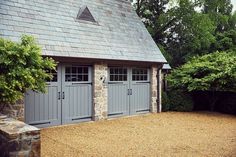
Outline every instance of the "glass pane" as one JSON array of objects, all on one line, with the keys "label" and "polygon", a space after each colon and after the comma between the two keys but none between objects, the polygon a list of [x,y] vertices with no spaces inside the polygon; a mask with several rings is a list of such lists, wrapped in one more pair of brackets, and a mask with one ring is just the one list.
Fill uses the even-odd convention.
[{"label": "glass pane", "polygon": [[144,75],[141,75],[140,78],[140,80],[144,80]]},{"label": "glass pane", "polygon": [[50,79],[46,79],[46,82],[57,82],[57,71],[56,70],[52,70],[46,69],[46,71],[45,69],[46,73],[48,73],[52,75],[52,78]]},{"label": "glass pane", "polygon": [[136,78],[137,81],[140,81],[140,75],[137,75]]},{"label": "glass pane", "polygon": [[84,67],[83,72],[83,73],[88,74],[88,67]]},{"label": "glass pane", "polygon": [[140,70],[136,70],[136,74],[140,74]]},{"label": "glass pane", "polygon": [[71,73],[71,68],[70,67],[66,67],[66,73],[68,73],[66,74]]},{"label": "glass pane", "polygon": [[124,81],[127,81],[127,75],[124,75]]},{"label": "glass pane", "polygon": [[115,74],[118,74],[118,69],[116,67],[115,72]]},{"label": "glass pane", "polygon": [[83,81],[83,76],[82,75],[78,75],[77,77],[77,81]]},{"label": "glass pane", "polygon": [[123,74],[123,69],[121,68],[119,68],[119,74]]},{"label": "glass pane", "polygon": [[71,79],[70,75],[66,75],[65,78],[66,81],[71,81]]},{"label": "glass pane", "polygon": [[57,82],[57,74],[53,74],[53,78],[52,78],[51,82]]},{"label": "glass pane", "polygon": [[81,74],[83,72],[82,67],[78,67],[78,73]]},{"label": "glass pane", "polygon": [[74,74],[78,73],[76,71],[77,68],[76,67],[72,67],[72,73]]},{"label": "glass pane", "polygon": [[144,74],[147,74],[147,70],[144,70]]},{"label": "glass pane", "polygon": [[115,75],[115,81],[118,81],[118,75]]},{"label": "glass pane", "polygon": [[112,68],[110,68],[110,74],[114,74],[114,69]]},{"label": "glass pane", "polygon": [[144,70],[142,69],[140,69],[140,74],[143,74],[144,72]]},{"label": "glass pane", "polygon": [[124,69],[124,74],[127,74],[127,69]]},{"label": "glass pane", "polygon": [[119,81],[123,81],[123,75],[119,75]]},{"label": "glass pane", "polygon": [[72,75],[71,77],[71,81],[76,81],[77,80],[77,76],[76,75]]},{"label": "glass pane", "polygon": [[144,80],[148,80],[147,77],[147,75],[145,75],[144,78]]},{"label": "glass pane", "polygon": [[114,75],[110,75],[110,81],[114,81]]},{"label": "glass pane", "polygon": [[135,81],[135,75],[132,75],[132,80]]},{"label": "glass pane", "polygon": [[84,75],[84,80],[82,81],[88,81],[88,75]]}]

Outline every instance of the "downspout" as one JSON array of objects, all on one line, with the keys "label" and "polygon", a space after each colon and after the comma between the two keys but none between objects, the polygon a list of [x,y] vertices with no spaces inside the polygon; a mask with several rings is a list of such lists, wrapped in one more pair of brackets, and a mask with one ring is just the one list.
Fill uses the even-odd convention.
[{"label": "downspout", "polygon": [[161,64],[157,66],[157,112],[160,113],[162,112],[162,72],[163,64]]}]

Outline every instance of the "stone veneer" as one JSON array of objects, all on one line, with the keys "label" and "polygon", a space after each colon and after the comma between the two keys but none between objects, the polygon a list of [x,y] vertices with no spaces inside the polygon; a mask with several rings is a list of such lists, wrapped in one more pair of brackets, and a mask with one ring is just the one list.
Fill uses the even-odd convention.
[{"label": "stone veneer", "polygon": [[158,99],[156,100],[158,100],[157,104],[158,102],[157,106],[158,112],[162,112],[162,66],[160,66],[159,68],[158,66],[157,73],[158,73],[157,78],[158,87],[158,91],[157,95]]},{"label": "stone veneer", "polygon": [[0,111],[0,113],[7,115],[8,115],[8,116],[21,121],[24,121],[24,100],[22,99],[23,100],[18,100],[15,104],[7,105],[6,104],[2,111]]},{"label": "stone veneer", "polygon": [[152,66],[150,71],[151,75],[150,73],[151,90],[151,94],[150,92],[151,98],[151,105],[150,110],[152,113],[156,113],[157,111],[157,101],[158,103],[157,99],[158,101],[157,93],[158,95],[157,86],[157,66]]},{"label": "stone veneer", "polygon": [[40,130],[37,128],[26,124],[20,121],[5,117],[0,115],[0,156],[3,157],[40,157]]},{"label": "stone veneer", "polygon": [[94,67],[93,86],[93,109],[94,111],[93,116],[93,120],[97,121],[98,120],[106,119],[107,118],[108,110],[108,99],[107,101],[108,94],[107,81],[108,73],[107,75],[108,69],[107,64],[103,63],[97,63],[93,65],[95,66]]}]

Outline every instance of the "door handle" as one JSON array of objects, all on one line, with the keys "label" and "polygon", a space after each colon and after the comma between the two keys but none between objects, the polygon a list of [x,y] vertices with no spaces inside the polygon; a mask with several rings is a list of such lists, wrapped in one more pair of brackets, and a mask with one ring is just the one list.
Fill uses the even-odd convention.
[{"label": "door handle", "polygon": [[61,98],[61,95],[60,97],[61,93],[59,91],[58,93],[58,100],[62,99]]},{"label": "door handle", "polygon": [[66,93],[62,92],[62,99],[65,99],[65,94]]}]

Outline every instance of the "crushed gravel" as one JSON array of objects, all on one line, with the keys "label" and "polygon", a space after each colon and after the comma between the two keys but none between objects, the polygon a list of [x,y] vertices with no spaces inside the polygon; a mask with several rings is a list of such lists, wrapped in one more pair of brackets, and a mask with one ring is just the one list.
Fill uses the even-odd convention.
[{"label": "crushed gravel", "polygon": [[82,123],[74,125],[61,126],[43,129],[41,132],[41,153],[42,157],[58,157],[97,156],[110,156],[114,157],[119,156],[143,156],[178,157],[214,157],[219,156],[232,157],[236,157],[236,116],[224,115],[225,114],[203,112],[191,113],[165,112],[167,113],[153,114],[149,114],[137,116],[121,118],[96,122]]}]

